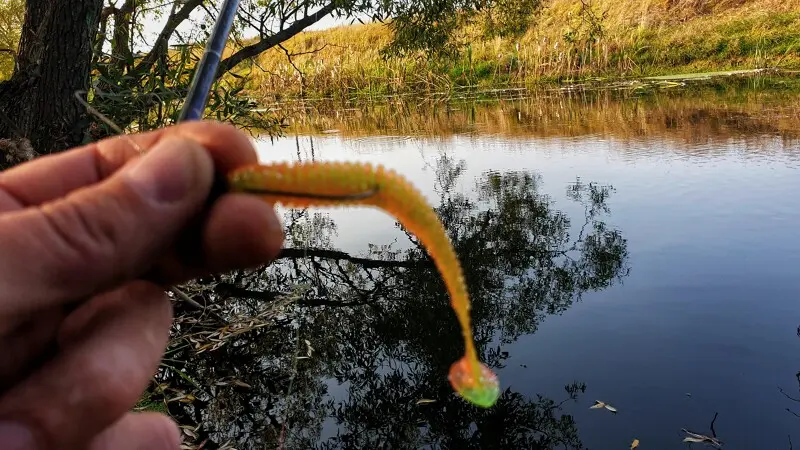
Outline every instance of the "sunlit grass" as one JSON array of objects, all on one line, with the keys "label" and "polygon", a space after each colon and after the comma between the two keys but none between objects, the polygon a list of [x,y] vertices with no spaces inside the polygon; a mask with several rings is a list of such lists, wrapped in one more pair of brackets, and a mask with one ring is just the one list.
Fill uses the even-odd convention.
[{"label": "sunlit grass", "polygon": [[280,98],[288,96],[337,97],[381,96],[411,92],[437,92],[465,86],[487,88],[513,85],[522,86],[555,81],[563,82],[581,78],[641,76],[704,71],[779,67],[800,68],[800,0],[711,0],[700,2],[689,0],[589,0],[591,15],[583,8],[580,0],[550,0],[525,35],[518,40],[482,37],[477,29],[461,29],[465,44],[461,58],[434,61],[421,54],[399,58],[384,59],[379,50],[391,40],[391,30],[384,24],[355,25],[302,33],[283,45],[293,56],[290,61],[282,49],[272,49],[261,56],[250,74],[253,94],[261,98]]}]

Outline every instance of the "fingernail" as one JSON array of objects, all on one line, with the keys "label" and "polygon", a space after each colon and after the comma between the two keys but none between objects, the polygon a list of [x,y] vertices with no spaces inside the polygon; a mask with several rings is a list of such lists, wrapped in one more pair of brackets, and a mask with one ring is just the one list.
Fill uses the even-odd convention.
[{"label": "fingernail", "polygon": [[36,446],[32,433],[25,427],[19,424],[11,422],[0,422],[0,441],[4,450],[35,450]]},{"label": "fingernail", "polygon": [[160,203],[172,203],[183,199],[188,193],[194,180],[193,174],[196,164],[192,161],[191,150],[184,139],[164,138],[155,146],[150,149],[137,161],[124,171],[128,181],[140,194]]}]

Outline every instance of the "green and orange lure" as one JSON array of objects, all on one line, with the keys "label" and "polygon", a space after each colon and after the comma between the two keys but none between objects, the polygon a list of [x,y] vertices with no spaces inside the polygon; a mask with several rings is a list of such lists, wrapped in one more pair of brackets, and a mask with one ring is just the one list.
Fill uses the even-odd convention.
[{"label": "green and orange lure", "polygon": [[[364,205],[378,207],[395,216],[404,226],[418,237],[434,261],[445,282],[464,337],[465,355],[450,367],[449,380],[452,386],[463,398],[480,407],[492,407],[499,397],[499,385],[496,375],[478,359],[472,335],[470,321],[470,303],[461,267],[441,222],[419,191],[401,176],[380,166],[350,163],[314,163],[250,165],[233,170],[228,176],[230,190],[258,195],[266,201],[292,207]],[[201,119],[238,6],[239,0],[224,0],[219,12],[202,58],[198,65],[179,117],[179,122]]]},{"label": "green and orange lure", "polygon": [[311,162],[294,164],[284,163],[244,166],[233,171],[227,176],[231,191],[253,194],[268,202],[289,207],[364,206],[377,207],[394,216],[410,231],[417,236],[433,260],[447,287],[452,308],[456,314],[462,331],[465,347],[465,355],[452,365],[449,372],[449,381],[456,392],[475,405],[486,408],[493,406],[499,397],[499,384],[496,375],[485,365],[479,361],[473,339],[470,321],[470,302],[461,267],[451,243],[439,218],[420,192],[402,176],[379,165],[355,163]]}]

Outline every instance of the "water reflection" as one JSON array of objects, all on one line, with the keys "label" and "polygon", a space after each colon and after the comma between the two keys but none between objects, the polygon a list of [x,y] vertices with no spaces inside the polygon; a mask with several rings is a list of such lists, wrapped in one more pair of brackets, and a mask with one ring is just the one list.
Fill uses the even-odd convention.
[{"label": "water reflection", "polygon": [[[199,424],[196,442],[206,441],[204,448],[216,448],[228,441],[238,448],[328,449],[333,448],[583,448],[573,416],[565,408],[588,388],[582,382],[565,378],[562,398],[524,395],[508,387],[491,410],[476,409],[455,396],[446,379],[447,368],[463,353],[461,337],[442,282],[425,253],[412,236],[408,236],[410,245],[370,245],[365,255],[356,257],[336,250],[332,244],[335,225],[324,214],[291,210],[286,217],[291,246],[274,266],[243,271],[198,284],[196,293],[219,305],[215,310],[233,323],[222,330],[213,317],[179,320],[176,326],[185,339],[174,342],[153,398],[179,398],[169,403],[170,412],[187,425]],[[606,224],[612,187],[578,182],[566,187],[568,196],[586,212],[579,222],[556,209],[541,189],[541,176],[525,171],[495,171],[483,173],[469,197],[452,189],[464,174],[465,162],[442,156],[435,163],[439,212],[462,261],[472,297],[475,338],[482,360],[501,373],[510,355],[506,345],[535,332],[546,316],[563,313],[586,292],[605,289],[628,275],[628,244],[620,231]]]},{"label": "water reflection", "polygon": [[[435,102],[428,99],[395,99],[344,109],[341,104],[322,101],[275,104],[274,109],[292,114],[291,131],[303,134],[334,134],[353,139],[380,136],[399,139],[426,137],[437,139],[460,135],[502,136],[503,140],[539,138],[597,138],[614,140],[616,150],[621,152],[642,151],[642,145],[664,140],[666,144],[649,150],[661,151],[677,148],[685,155],[706,156],[728,152],[734,142],[747,154],[761,155],[779,149],[798,155],[792,144],[799,138],[800,102],[795,91],[787,90],[781,80],[754,80],[747,78],[688,82],[680,88],[578,89],[567,91],[548,90],[527,92],[525,96],[497,96],[450,103]],[[776,140],[782,145],[763,145]]]},{"label": "water reflection", "polygon": [[[787,389],[780,387],[778,389],[789,402],[786,411],[800,420],[800,369],[794,375],[796,382],[796,386],[792,386]],[[800,326],[796,328],[797,337],[800,338]],[[791,434],[789,437],[791,443]]]},{"label": "water reflection", "polygon": [[[777,390],[799,399],[796,371],[800,244],[797,237],[800,154],[795,126],[800,104],[791,92],[733,82],[727,86],[702,85],[686,90],[543,93],[524,98],[442,104],[413,102],[324,111],[324,104],[313,104],[304,122],[309,130],[339,129],[339,133],[291,138],[262,147],[262,159],[356,159],[387,164],[408,176],[437,207],[463,259],[475,305],[477,335],[483,359],[496,367],[507,390],[497,410],[476,411],[456,398],[444,379],[448,365],[462,353],[457,327],[438,275],[414,241],[378,211],[286,211],[289,246],[275,266],[202,281],[190,289],[195,299],[216,305],[201,315],[183,315],[177,324],[184,339],[174,343],[154,399],[171,398],[170,409],[185,424],[200,424],[196,441],[211,449],[228,441],[242,448],[336,448],[470,448],[498,446],[509,448],[627,448],[636,437],[645,449],[680,445],[684,429],[708,435],[713,417],[721,440],[738,448],[788,448],[787,435],[797,428],[800,406]],[[597,398],[619,407],[619,415],[588,408]],[[615,186],[575,183],[576,176]]]}]

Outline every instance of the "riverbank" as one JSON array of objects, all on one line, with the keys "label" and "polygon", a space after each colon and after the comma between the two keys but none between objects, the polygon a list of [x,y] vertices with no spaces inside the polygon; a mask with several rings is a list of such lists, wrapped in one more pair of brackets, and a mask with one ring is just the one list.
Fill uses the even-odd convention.
[{"label": "riverbank", "polygon": [[[548,88],[481,93],[465,98],[435,100],[425,96],[405,96],[347,103],[334,99],[285,101],[268,104],[270,109],[287,118],[287,135],[322,137],[334,135],[355,141],[385,134],[404,138],[427,139],[450,138],[471,134],[499,136],[510,142],[534,139],[600,137],[617,142],[632,142],[656,139],[689,149],[700,142],[715,143],[723,149],[728,140],[783,139],[787,145],[794,145],[800,138],[796,125],[800,116],[800,76],[784,77],[757,75],[720,76],[706,78],[673,79],[646,83],[639,81],[592,87]],[[753,145],[752,152],[763,151],[763,146]]]},{"label": "riverbank", "polygon": [[462,55],[454,59],[432,59],[414,55],[384,59],[379,50],[391,41],[391,31],[385,24],[362,24],[302,33],[283,45],[291,58],[281,49],[273,49],[260,56],[258,66],[248,75],[252,80],[250,91],[257,99],[270,100],[291,97],[324,97],[343,98],[381,96],[413,92],[432,93],[467,86],[483,89],[571,82],[576,80],[637,77],[713,71],[767,68],[798,69],[800,65],[800,0],[715,0],[700,2],[692,0],[593,0],[549,0],[527,32],[521,38],[484,38],[478,29],[460,29],[459,40],[464,43]]}]

